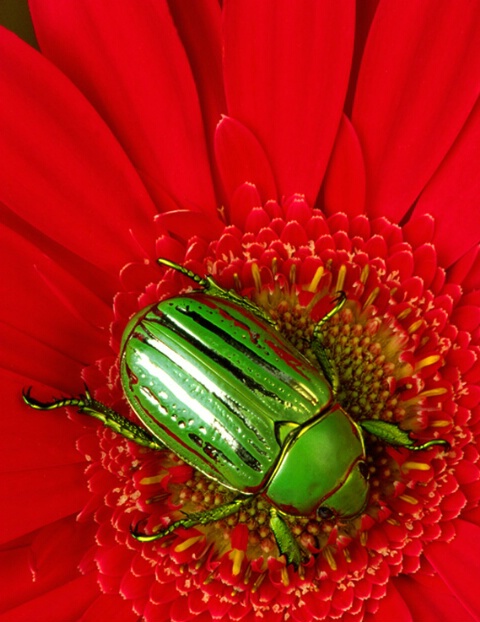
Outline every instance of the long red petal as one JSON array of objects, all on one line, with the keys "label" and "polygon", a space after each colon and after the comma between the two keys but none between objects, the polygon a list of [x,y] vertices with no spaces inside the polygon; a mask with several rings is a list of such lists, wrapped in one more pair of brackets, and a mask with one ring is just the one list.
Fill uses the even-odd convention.
[{"label": "long red petal", "polygon": [[480,177],[479,172],[480,150],[480,99],[458,139],[429,184],[420,196],[415,208],[415,213],[431,213],[435,218],[435,246],[442,265],[448,267],[461,257],[480,241],[480,217],[479,213],[480,197]]},{"label": "long red petal", "polygon": [[[105,323],[107,315],[103,304],[91,294],[89,298],[92,305],[91,310],[82,307],[81,294],[84,288],[73,280],[65,278],[57,284],[61,288],[56,292],[45,280],[51,263],[33,246],[16,235],[0,226],[0,251],[2,259],[2,279],[0,283],[0,294],[2,301],[0,308],[0,320],[11,327],[44,343],[77,361],[88,363],[110,352],[108,345],[108,338],[104,331],[93,326],[96,318]],[[43,266],[44,278],[40,275]]]},{"label": "long red petal", "polygon": [[146,1],[120,4],[114,0],[99,2],[93,0],[77,3],[59,3],[54,0],[31,0],[30,5],[36,33],[42,52],[64,71],[88,98],[110,126],[154,196],[157,184],[183,206],[214,211],[215,205],[201,113],[196,90],[188,60],[165,2]]},{"label": "long red petal", "polygon": [[480,12],[476,3],[465,0],[454,2],[449,0],[399,3],[386,0],[379,4],[371,27],[360,70],[352,118],[360,138],[366,162],[367,182],[367,209],[371,216],[386,216],[399,223],[418,196],[449,150],[471,111],[480,90]]},{"label": "long red petal", "polygon": [[333,2],[321,2],[310,0],[300,3],[287,0],[246,0],[242,2],[233,1],[225,3],[225,84],[229,115],[236,118],[252,131],[263,147],[271,163],[281,195],[289,196],[295,193],[304,193],[310,203],[314,203],[323,177],[340,119],[347,85],[353,44],[354,22],[354,3],[348,0]]},{"label": "long red petal", "polygon": [[474,619],[478,621],[478,613],[480,609],[480,592],[478,588],[478,578],[480,574],[480,526],[459,519],[455,524],[456,535],[452,542],[446,543],[437,542],[430,545],[425,551],[426,557],[441,578]]},{"label": "long red petal", "polygon": [[244,183],[253,183],[259,191],[264,201],[278,197],[274,179],[270,165],[263,149],[253,134],[243,125],[236,120],[228,117],[223,117],[216,129],[215,140],[215,146],[216,158],[227,196],[231,200],[236,190]]},{"label": "long red petal", "polygon": [[105,271],[116,275],[119,269],[135,252],[128,229],[149,227],[154,208],[134,169],[107,128],[90,105],[62,74],[36,52],[3,28],[0,32],[0,83],[2,95],[0,99],[0,162],[0,201],[52,238]]},{"label": "long red petal", "polygon": [[78,523],[75,516],[70,516],[2,546],[0,550],[0,579],[2,586],[2,594],[0,600],[0,612],[8,611],[79,578],[80,574],[78,566],[85,553],[85,549],[92,545],[96,524]]},{"label": "long red petal", "polygon": [[27,471],[19,471],[2,474],[0,486],[2,498],[8,500],[2,520],[2,532],[0,536],[0,542],[6,542],[63,518],[79,512],[85,505],[90,496],[86,485],[84,471],[86,465],[79,463],[56,467],[32,469]]},{"label": "long red petal", "polygon": [[445,617],[445,612],[450,612],[452,619],[460,620],[463,622],[477,622],[464,608],[442,579],[437,576],[430,576],[422,574],[417,575],[401,576],[395,579],[395,585],[412,612],[413,619],[425,622],[437,622]]},{"label": "long red petal", "polygon": [[343,115],[333,149],[332,156],[327,169],[324,185],[324,192],[325,210],[327,214],[334,214],[338,212],[346,213],[352,218],[364,212],[365,202],[365,168],[360,143],[351,122]]},{"label": "long red petal", "polygon": [[373,615],[367,614],[365,618],[365,622],[416,622],[412,615],[410,610],[407,604],[395,587],[393,582],[391,580],[388,585],[386,595],[381,599],[379,608]]},{"label": "long red petal", "polygon": [[221,10],[218,0],[204,0],[200,2],[179,2],[175,0],[169,0],[169,8],[187,53],[200,100],[200,104],[206,129],[207,143],[211,149],[216,126],[222,114],[226,112],[226,105],[223,85],[222,62],[221,17]]},{"label": "long red petal", "polygon": [[83,612],[95,599],[98,595],[99,589],[96,583],[96,577],[93,573],[76,579],[38,597],[28,601],[10,610],[2,615],[1,622],[18,622],[22,620],[39,620],[43,617],[50,622],[64,622],[68,620],[80,620]]}]

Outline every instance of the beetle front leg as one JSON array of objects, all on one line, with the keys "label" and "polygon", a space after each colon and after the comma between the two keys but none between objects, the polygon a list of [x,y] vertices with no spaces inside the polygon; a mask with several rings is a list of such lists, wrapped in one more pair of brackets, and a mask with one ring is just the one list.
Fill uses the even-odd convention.
[{"label": "beetle front leg", "polygon": [[331,385],[335,395],[338,391],[339,383],[338,375],[331,362],[322,344],[322,334],[321,329],[324,324],[342,309],[346,301],[346,294],[342,291],[338,293],[335,299],[336,305],[324,316],[323,316],[315,326],[312,339],[311,346],[325,376]]},{"label": "beetle front leg", "polygon": [[301,564],[305,557],[300,548],[289,527],[280,515],[276,509],[272,507],[270,510],[270,527],[274,535],[280,554],[285,556],[287,564],[293,564],[296,569]]},{"label": "beetle front leg", "polygon": [[151,542],[162,538],[170,534],[178,528],[182,527],[186,529],[200,525],[204,525],[221,520],[239,511],[243,505],[250,501],[250,497],[240,497],[228,503],[200,512],[188,514],[183,518],[172,523],[166,528],[150,535],[139,532],[136,528],[131,528],[131,533],[134,538],[141,542]]},{"label": "beetle front leg", "polygon": [[152,449],[159,450],[165,447],[153,437],[143,428],[135,424],[112,409],[92,398],[87,388],[85,388],[85,394],[78,397],[80,398],[68,398],[55,400],[51,402],[42,402],[36,399],[31,396],[31,388],[27,388],[23,393],[23,398],[26,404],[31,407],[38,410],[52,410],[65,407],[76,407],[80,413],[86,414],[96,418],[103,422],[105,426],[109,427],[115,432],[140,445]]}]

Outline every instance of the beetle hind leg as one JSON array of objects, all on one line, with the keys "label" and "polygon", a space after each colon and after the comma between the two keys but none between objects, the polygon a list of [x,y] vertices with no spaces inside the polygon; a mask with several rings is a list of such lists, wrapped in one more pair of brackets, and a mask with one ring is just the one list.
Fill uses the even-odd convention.
[{"label": "beetle hind leg", "polygon": [[162,449],[164,446],[153,437],[143,428],[135,424],[109,407],[98,401],[92,398],[87,388],[85,386],[85,393],[77,398],[64,398],[47,402],[43,402],[36,399],[31,396],[31,387],[23,391],[23,399],[26,404],[32,408],[46,411],[66,407],[73,407],[77,408],[79,412],[99,419],[103,424],[124,437],[142,446],[157,450]]},{"label": "beetle hind leg", "polygon": [[131,527],[131,533],[134,538],[141,542],[151,542],[162,538],[170,534],[178,528],[182,527],[186,529],[200,525],[206,525],[213,522],[221,520],[239,511],[242,506],[250,500],[248,497],[244,498],[240,497],[228,503],[223,504],[204,511],[188,514],[185,517],[174,522],[164,529],[151,534],[146,534],[138,531],[137,527]]}]

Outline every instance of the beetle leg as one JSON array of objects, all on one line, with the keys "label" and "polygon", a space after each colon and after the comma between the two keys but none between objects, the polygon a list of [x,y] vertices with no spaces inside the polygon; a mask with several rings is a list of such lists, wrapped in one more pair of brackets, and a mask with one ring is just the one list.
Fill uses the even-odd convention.
[{"label": "beetle leg", "polygon": [[318,336],[321,331],[321,327],[337,313],[341,310],[344,305],[346,301],[346,296],[345,292],[341,291],[337,293],[335,299],[334,297],[335,306],[316,323],[313,334],[314,338],[318,337]]},{"label": "beetle leg", "polygon": [[270,527],[274,535],[280,554],[285,556],[287,564],[293,564],[297,569],[305,557],[300,548],[289,527],[285,522],[276,509],[272,507],[270,510]]},{"label": "beetle leg", "polygon": [[346,294],[342,291],[338,293],[335,299],[336,304],[326,315],[321,318],[314,328],[311,346],[325,376],[332,387],[334,395],[338,392],[339,384],[338,374],[332,365],[322,344],[322,333],[321,329],[323,325],[337,313],[344,306],[346,299]]},{"label": "beetle leg", "polygon": [[188,514],[183,518],[172,523],[167,527],[150,535],[139,532],[136,527],[131,529],[131,533],[134,538],[141,542],[150,542],[165,537],[180,527],[187,529],[199,525],[205,525],[225,518],[237,512],[251,498],[247,497],[239,497],[228,503],[200,512]]},{"label": "beetle leg", "polygon": [[415,440],[411,439],[408,432],[399,428],[397,424],[380,420],[365,420],[359,422],[362,428],[368,432],[374,435],[381,440],[390,445],[404,447],[410,450],[417,451],[424,450],[436,445],[443,446],[448,450],[451,446],[446,440],[440,439],[436,439],[417,445]]},{"label": "beetle leg", "polygon": [[80,413],[86,414],[96,418],[103,422],[105,426],[109,427],[117,433],[138,444],[152,449],[157,450],[165,447],[160,443],[143,428],[135,424],[112,409],[92,398],[87,388],[85,388],[85,394],[77,398],[68,398],[55,400],[51,402],[42,402],[36,399],[31,396],[31,387],[23,391],[23,398],[26,404],[31,407],[38,410],[52,410],[57,408],[70,407],[76,407]]},{"label": "beetle leg", "polygon": [[336,371],[327,355],[326,351],[321,344],[319,340],[315,340],[317,341],[312,341],[311,346],[314,353],[317,359],[326,378],[330,384],[332,389],[335,396],[338,392],[340,382]]}]

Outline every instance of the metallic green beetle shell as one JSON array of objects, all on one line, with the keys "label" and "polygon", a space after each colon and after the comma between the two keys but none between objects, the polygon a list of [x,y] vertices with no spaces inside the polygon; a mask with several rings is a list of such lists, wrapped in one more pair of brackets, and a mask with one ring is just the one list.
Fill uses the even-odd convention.
[{"label": "metallic green beetle shell", "polygon": [[342,516],[355,515],[363,509],[369,487],[358,467],[366,459],[362,433],[350,417],[333,400],[331,387],[321,372],[304,357],[271,325],[238,302],[214,297],[199,291],[160,302],[138,313],[125,329],[121,355],[121,375],[124,391],[134,411],[152,434],[188,463],[222,484],[243,494],[264,494],[279,510],[298,515],[308,515],[322,504]]}]

